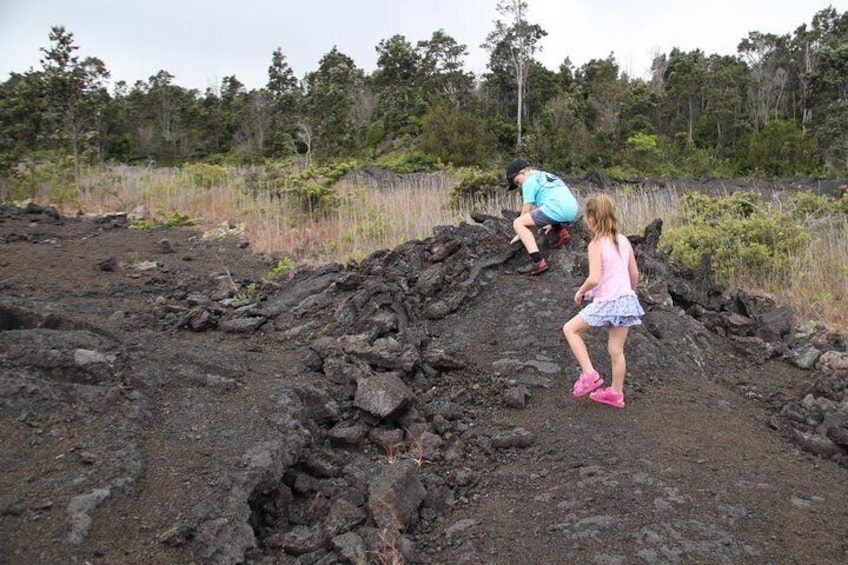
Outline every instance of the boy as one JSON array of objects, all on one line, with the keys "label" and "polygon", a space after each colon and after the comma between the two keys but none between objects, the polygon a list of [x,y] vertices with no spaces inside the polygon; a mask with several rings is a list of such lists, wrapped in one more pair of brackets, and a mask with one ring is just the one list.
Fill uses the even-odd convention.
[{"label": "boy", "polygon": [[520,216],[512,223],[516,234],[511,243],[521,240],[530,257],[529,264],[518,269],[519,274],[537,275],[548,269],[547,263],[541,256],[536,240],[531,228],[541,228],[553,233],[551,248],[556,249],[570,242],[570,235],[563,224],[574,221],[580,208],[577,200],[567,185],[556,175],[532,168],[527,160],[516,159],[509,164],[505,172],[509,191],[521,188],[523,205]]}]

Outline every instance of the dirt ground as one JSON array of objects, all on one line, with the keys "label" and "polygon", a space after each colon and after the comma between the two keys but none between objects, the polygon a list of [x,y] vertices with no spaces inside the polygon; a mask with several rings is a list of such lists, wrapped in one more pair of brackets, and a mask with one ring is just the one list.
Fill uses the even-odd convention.
[{"label": "dirt ground", "polygon": [[[406,560],[434,563],[552,564],[707,563],[840,564],[848,562],[848,471],[834,462],[799,450],[777,418],[784,403],[802,399],[811,385],[810,373],[775,359],[758,365],[739,354],[729,343],[691,322],[686,332],[658,338],[641,327],[628,340],[627,408],[619,410],[570,396],[577,369],[559,328],[576,310],[569,302],[580,276],[573,272],[579,249],[549,251],[550,272],[530,280],[512,274],[515,259],[487,270],[477,291],[448,316],[425,323],[430,339],[468,362],[462,370],[447,371],[415,386],[420,398],[444,396],[463,403],[463,425],[442,436],[458,438],[449,452],[422,466],[422,472],[452,488],[443,508],[427,513],[405,535],[415,545]],[[288,424],[274,420],[286,401],[281,387],[320,382],[321,374],[304,369],[303,346],[283,323],[254,332],[191,331],[168,322],[189,310],[174,304],[195,304],[263,280],[274,264],[244,247],[238,237],[207,237],[193,229],[129,230],[120,218],[68,218],[54,223],[47,215],[7,213],[0,220],[0,362],[0,563],[229,563],[231,558],[199,553],[193,520],[231,506],[249,533],[243,495],[251,490],[250,455]],[[245,563],[332,563],[336,558],[326,551],[295,558],[261,548],[245,555]],[[533,440],[513,449],[492,449],[490,439],[521,429]],[[590,337],[589,347],[602,374],[607,368],[602,333]],[[524,408],[506,406],[503,392],[522,385],[528,393]],[[288,433],[273,449],[296,454],[304,441]],[[275,463],[281,473],[295,461],[283,453]],[[676,314],[657,311],[651,319],[659,326]],[[357,456],[380,457],[379,451],[366,445]],[[296,292],[283,284],[267,293]]]}]

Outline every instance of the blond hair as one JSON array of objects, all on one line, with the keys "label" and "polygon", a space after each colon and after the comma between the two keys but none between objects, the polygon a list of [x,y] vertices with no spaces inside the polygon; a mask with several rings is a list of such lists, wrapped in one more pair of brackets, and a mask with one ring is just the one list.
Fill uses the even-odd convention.
[{"label": "blond hair", "polygon": [[584,207],[587,218],[591,217],[593,220],[592,230],[594,235],[594,239],[600,239],[604,237],[610,237],[617,249],[618,245],[618,221],[615,206],[611,198],[605,194],[601,193],[588,199],[585,203]]}]

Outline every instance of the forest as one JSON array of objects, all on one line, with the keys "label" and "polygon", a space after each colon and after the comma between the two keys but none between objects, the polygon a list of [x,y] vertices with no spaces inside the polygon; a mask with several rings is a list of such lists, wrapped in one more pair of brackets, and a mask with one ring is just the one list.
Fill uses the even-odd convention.
[{"label": "forest", "polygon": [[464,69],[467,48],[441,30],[414,44],[400,34],[379,41],[377,68],[369,75],[333,45],[315,68],[298,79],[280,48],[270,54],[266,86],[248,90],[234,74],[204,92],[179,86],[167,69],[131,85],[122,81],[110,86],[110,71],[98,57],[79,58],[73,32],[57,25],[50,30],[40,67],[11,73],[0,87],[0,190],[15,198],[13,178],[27,174],[33,163],[61,163],[78,179],[80,168],[103,164],[182,165],[195,162],[222,165],[253,165],[291,159],[309,166],[349,160],[403,172],[455,167],[499,168],[510,155],[520,154],[541,167],[569,176],[603,169],[614,178],[705,176],[715,177],[811,175],[837,177],[848,172],[848,13],[825,8],[784,36],[753,31],[739,41],[736,56],[676,50],[654,57],[649,80],[627,76],[612,55],[575,67],[566,55],[558,70],[547,69],[534,58],[547,31],[526,19],[526,1],[500,1],[500,16],[484,45],[490,55],[486,72],[478,77]]}]

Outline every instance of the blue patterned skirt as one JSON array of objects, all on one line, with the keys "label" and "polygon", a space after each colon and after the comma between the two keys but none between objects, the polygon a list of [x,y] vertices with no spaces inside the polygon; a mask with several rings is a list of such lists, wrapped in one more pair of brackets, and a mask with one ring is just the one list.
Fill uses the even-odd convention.
[{"label": "blue patterned skirt", "polygon": [[605,327],[609,326],[620,327],[630,327],[641,325],[641,316],[645,313],[636,296],[628,295],[610,301],[592,302],[579,312],[579,316],[589,325],[595,327]]}]

